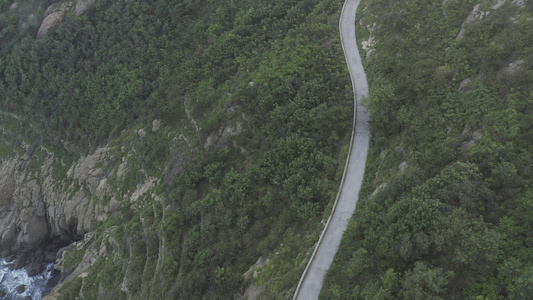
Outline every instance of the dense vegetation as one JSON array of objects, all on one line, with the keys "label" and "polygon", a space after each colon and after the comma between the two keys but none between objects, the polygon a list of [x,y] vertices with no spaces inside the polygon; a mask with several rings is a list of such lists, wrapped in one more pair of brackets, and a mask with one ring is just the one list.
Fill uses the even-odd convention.
[{"label": "dense vegetation", "polygon": [[[102,146],[108,146],[112,155],[105,168],[110,173],[113,199],[121,199],[121,212],[95,226],[85,248],[106,249],[104,256],[97,257],[89,270],[90,276],[66,282],[61,289],[62,298],[71,299],[80,294],[87,298],[187,299],[216,298],[226,299],[242,294],[247,284],[267,285],[266,295],[273,298],[290,296],[304,268],[308,251],[316,241],[325,209],[333,200],[342,171],[351,129],[353,106],[349,79],[338,37],[338,16],[343,1],[285,0],[179,1],[99,0],[80,16],[70,12],[40,40],[35,39],[40,22],[26,17],[33,6],[36,17],[51,1],[43,1],[38,9],[34,1],[18,1],[26,16],[10,10],[11,1],[0,0],[0,105],[2,110],[17,114],[28,123],[19,126],[17,132],[25,142],[41,145],[57,153],[58,167],[54,171],[54,179],[67,181],[65,164]],[[244,279],[243,274],[261,255],[270,259],[256,278]],[[133,200],[132,191],[151,178],[156,178],[154,192]],[[65,268],[74,268],[85,255],[74,247],[66,256]],[[4,158],[19,153],[16,142],[5,139]],[[93,195],[95,204],[109,204],[111,196],[101,199]],[[128,165],[124,175],[117,175],[120,163]],[[156,130],[153,119],[161,120],[163,126]],[[36,137],[31,128],[45,128]]]},{"label": "dense vegetation", "polygon": [[[533,92],[530,85],[533,80],[533,1],[503,1],[501,6],[493,1],[442,1],[438,0],[394,1],[369,0],[359,10],[362,26],[357,29],[359,42],[373,36],[376,42],[375,49],[367,59],[366,66],[370,87],[369,107],[372,114],[372,142],[362,195],[321,293],[323,299],[529,299],[533,297],[533,135]],[[457,38],[463,23],[475,4],[481,4],[475,20],[464,25],[464,38]]]}]

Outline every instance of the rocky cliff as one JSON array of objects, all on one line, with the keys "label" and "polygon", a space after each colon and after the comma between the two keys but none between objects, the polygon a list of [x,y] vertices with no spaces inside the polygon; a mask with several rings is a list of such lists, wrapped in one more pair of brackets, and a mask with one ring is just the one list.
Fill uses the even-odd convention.
[{"label": "rocky cliff", "polygon": [[[98,149],[94,154],[81,158],[69,166],[51,150],[38,143],[32,142],[26,143],[21,136],[20,126],[35,127],[16,115],[2,111],[2,138],[5,152],[0,167],[0,249],[2,257],[19,255],[14,264],[15,268],[25,267],[33,274],[43,269],[40,263],[55,261],[57,250],[75,241],[80,240],[90,230],[93,220],[101,219],[119,208],[117,201],[112,201],[106,205],[96,205],[91,202],[92,197],[104,197],[106,175],[102,168],[94,167],[98,164],[105,167],[108,157],[106,148]],[[95,0],[85,0],[56,3],[45,1],[21,1],[12,2],[9,6],[10,15],[18,19],[16,28],[21,32],[34,25],[38,28],[36,39],[42,39],[50,29],[60,24],[65,14],[71,12],[80,16]],[[68,174],[61,174],[68,170]]]},{"label": "rocky cliff", "polygon": [[[107,253],[106,245],[92,245],[95,239],[91,231],[96,223],[100,224],[119,211],[124,203],[134,211],[138,210],[138,206],[161,180],[136,171],[131,172],[128,167],[128,159],[135,156],[136,149],[127,147],[118,148],[102,147],[87,155],[79,155],[69,163],[64,162],[65,158],[55,154],[56,148],[47,149],[44,145],[30,145],[12,140],[9,145],[14,151],[0,162],[0,249],[2,257],[18,257],[13,263],[14,268],[26,268],[31,275],[43,271],[42,262],[56,262],[55,268],[61,271],[63,278],[80,276],[98,258],[104,257]],[[161,120],[155,120],[150,127],[131,131],[129,135],[135,143],[142,141],[145,137],[158,131],[161,124]],[[138,181],[131,189],[119,190],[116,183],[129,176],[134,176]],[[117,241],[107,233],[97,236],[118,250]],[[24,125],[25,121],[14,115],[4,114],[3,123],[9,123],[10,119]],[[69,251],[79,251],[82,255],[74,262],[64,255]],[[3,128],[2,140],[6,143],[6,138],[14,134],[11,130]],[[185,140],[175,137],[176,144],[185,145]],[[158,198],[153,193],[150,197]],[[128,135],[125,130],[122,135]],[[77,156],[71,153],[69,157]],[[114,227],[106,229],[112,231]]]},{"label": "rocky cliff", "polygon": [[[27,266],[34,262],[55,261],[57,251],[68,244],[80,240],[91,228],[92,223],[96,220],[103,220],[107,216],[120,208],[119,202],[113,199],[106,205],[94,203],[93,199],[105,197],[106,193],[106,179],[110,174],[105,172],[105,168],[112,159],[107,148],[99,148],[91,155],[82,157],[71,165],[68,172],[64,178],[59,180],[55,179],[54,172],[60,173],[65,168],[53,153],[43,147],[38,150],[43,159],[41,167],[37,169],[32,168],[40,158],[27,153],[21,156],[16,155],[8,159],[3,160],[0,169],[0,230],[2,234],[0,244],[1,253],[3,257],[13,254],[21,255],[25,261],[17,262],[17,267]],[[61,170],[54,170],[54,165],[60,166]]]}]

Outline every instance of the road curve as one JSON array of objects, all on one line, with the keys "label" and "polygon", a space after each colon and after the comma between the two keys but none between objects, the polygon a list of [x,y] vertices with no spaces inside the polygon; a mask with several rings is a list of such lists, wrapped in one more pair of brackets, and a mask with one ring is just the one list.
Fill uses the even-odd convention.
[{"label": "road curve", "polygon": [[362,105],[361,100],[368,95],[368,84],[357,46],[355,34],[355,24],[356,10],[361,0],[346,0],[342,9],[339,25],[342,45],[350,74],[354,95],[354,126],[351,139],[350,148],[338,194],[330,216],[322,233],[311,258],[300,280],[293,299],[310,300],[318,298],[325,274],[332,262],[350,218],[354,212],[360,188],[362,184],[370,137],[369,122],[370,116],[368,111]]}]

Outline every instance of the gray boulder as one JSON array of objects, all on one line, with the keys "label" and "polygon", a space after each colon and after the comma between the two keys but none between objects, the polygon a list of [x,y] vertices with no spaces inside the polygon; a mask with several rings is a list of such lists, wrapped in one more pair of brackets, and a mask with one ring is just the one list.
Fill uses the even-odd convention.
[{"label": "gray boulder", "polygon": [[28,263],[29,254],[26,252],[25,252],[16,259],[15,258],[14,265],[14,269],[20,269],[26,266]]},{"label": "gray boulder", "polygon": [[42,264],[35,262],[34,262],[25,266],[25,268],[27,272],[29,277],[37,275],[41,273],[45,270],[45,268]]},{"label": "gray boulder", "polygon": [[24,285],[19,285],[15,290],[16,292],[20,294],[25,292],[26,288],[26,286]]}]

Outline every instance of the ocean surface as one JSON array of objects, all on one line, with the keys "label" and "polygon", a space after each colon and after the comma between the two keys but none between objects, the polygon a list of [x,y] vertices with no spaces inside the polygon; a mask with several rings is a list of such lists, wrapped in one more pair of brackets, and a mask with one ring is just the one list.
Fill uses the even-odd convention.
[{"label": "ocean surface", "polygon": [[[31,277],[30,278],[24,268],[17,270],[9,270],[8,265],[11,263],[7,263],[4,259],[0,259],[0,296],[6,293],[4,297],[0,297],[0,299],[23,299],[29,296],[33,300],[37,300],[42,298],[42,293],[44,290],[48,281],[51,277],[53,264],[51,263],[46,266],[46,270],[42,273]],[[21,285],[24,285],[24,290],[22,293],[18,293],[17,288],[22,291]]]}]

